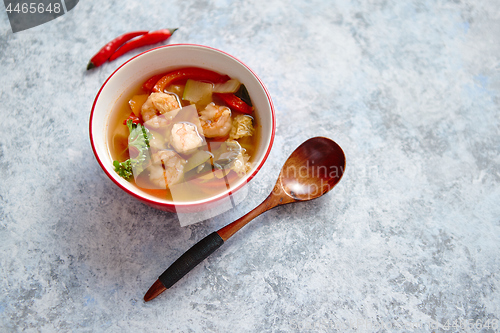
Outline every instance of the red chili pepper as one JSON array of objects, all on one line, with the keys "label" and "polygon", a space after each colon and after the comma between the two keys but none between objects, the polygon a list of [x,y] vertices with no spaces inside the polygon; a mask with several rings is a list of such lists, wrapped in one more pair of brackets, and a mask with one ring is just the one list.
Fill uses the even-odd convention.
[{"label": "red chili pepper", "polygon": [[215,95],[222,99],[231,109],[247,114],[252,114],[253,110],[253,108],[241,99],[232,93],[215,93]]},{"label": "red chili pepper", "polygon": [[189,67],[172,71],[163,76],[162,78],[157,81],[153,88],[153,92],[162,92],[170,84],[177,81],[190,79],[202,81],[209,81],[215,83],[220,83],[230,80],[229,76],[220,74],[216,72],[209,70],[201,68],[195,67]]},{"label": "red chili pepper", "polygon": [[142,85],[142,89],[145,91],[151,91],[155,85],[158,81],[158,80],[162,78],[165,74],[159,74],[150,78]]},{"label": "red chili pepper", "polygon": [[110,56],[109,60],[112,61],[132,50],[141,47],[158,43],[168,39],[177,29],[164,29],[150,32],[138,38],[124,44]]},{"label": "red chili pepper", "polygon": [[109,59],[110,56],[122,45],[126,42],[135,37],[147,34],[149,32],[145,30],[141,31],[130,32],[122,35],[109,42],[105,46],[101,48],[97,54],[95,54],[89,62],[87,68],[87,70],[100,66]]},{"label": "red chili pepper", "polygon": [[133,120],[131,121],[135,124],[139,124],[141,123],[141,119],[132,112],[127,119],[124,120],[123,124],[126,125],[128,120]]}]

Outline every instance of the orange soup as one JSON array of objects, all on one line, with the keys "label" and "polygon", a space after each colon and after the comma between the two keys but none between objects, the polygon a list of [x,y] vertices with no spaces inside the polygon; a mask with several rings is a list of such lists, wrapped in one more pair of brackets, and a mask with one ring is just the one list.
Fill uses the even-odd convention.
[{"label": "orange soup", "polygon": [[118,101],[112,114],[108,134],[109,148],[115,170],[119,175],[149,193],[160,198],[176,201],[193,201],[205,199],[228,189],[252,169],[252,157],[256,148],[258,127],[253,116],[255,111],[245,86],[238,81],[226,75],[195,67],[177,69],[151,78],[137,87],[134,87]]}]

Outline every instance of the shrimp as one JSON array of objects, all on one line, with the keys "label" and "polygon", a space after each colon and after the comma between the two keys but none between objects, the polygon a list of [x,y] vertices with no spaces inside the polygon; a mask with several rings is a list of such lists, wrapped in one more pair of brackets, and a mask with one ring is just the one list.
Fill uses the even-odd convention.
[{"label": "shrimp", "polygon": [[231,112],[229,108],[217,105],[212,102],[201,112],[199,117],[202,127],[204,136],[209,138],[222,137],[226,137],[229,133],[232,127]]},{"label": "shrimp", "polygon": [[151,161],[152,163],[149,167],[149,178],[152,183],[160,188],[165,189],[172,185],[179,183],[182,179],[184,166],[187,161],[173,151],[167,150],[163,150],[151,155]]},{"label": "shrimp", "polygon": [[180,108],[180,104],[178,100],[174,94],[169,94],[160,92],[158,93],[152,93],[148,98],[141,108],[141,112],[142,118],[146,124],[152,127],[157,128],[166,126],[170,124],[170,122],[175,116]]},{"label": "shrimp", "polygon": [[198,133],[197,129],[195,125],[187,122],[181,122],[173,125],[171,132],[171,144],[178,153],[187,154],[191,153],[203,144],[203,140]]}]

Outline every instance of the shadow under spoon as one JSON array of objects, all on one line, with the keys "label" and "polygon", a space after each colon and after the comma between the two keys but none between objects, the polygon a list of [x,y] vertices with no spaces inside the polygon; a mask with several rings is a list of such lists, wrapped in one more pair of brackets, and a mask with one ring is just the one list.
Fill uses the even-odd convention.
[{"label": "shadow under spoon", "polygon": [[314,137],[301,144],[288,158],[282,168],[277,181],[271,193],[261,204],[245,215],[217,231],[207,236],[192,247],[174,262],[156,281],[143,297],[146,302],[153,299],[172,286],[186,274],[217,249],[234,234],[249,222],[261,214],[277,206],[292,203],[311,200],[319,197],[331,190],[340,180],[345,170],[345,154],[339,145],[330,139],[323,137]]}]

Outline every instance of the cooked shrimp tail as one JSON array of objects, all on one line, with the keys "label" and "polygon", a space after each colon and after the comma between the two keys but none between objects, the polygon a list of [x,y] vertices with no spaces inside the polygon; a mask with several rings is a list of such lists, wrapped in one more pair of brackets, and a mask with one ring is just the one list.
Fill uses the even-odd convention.
[{"label": "cooked shrimp tail", "polygon": [[213,103],[208,104],[204,110],[200,112],[200,121],[203,131],[203,136],[210,138],[223,137],[227,137],[232,128],[231,111],[228,107],[219,106],[212,102]]}]

